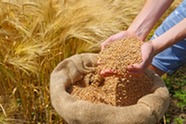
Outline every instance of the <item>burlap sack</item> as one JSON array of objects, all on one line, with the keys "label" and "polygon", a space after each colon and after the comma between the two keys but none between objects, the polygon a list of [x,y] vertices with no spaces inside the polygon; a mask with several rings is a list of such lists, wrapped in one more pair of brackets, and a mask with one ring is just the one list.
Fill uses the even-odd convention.
[{"label": "burlap sack", "polygon": [[75,55],[59,63],[52,73],[50,80],[50,91],[52,104],[58,114],[70,124],[154,124],[158,122],[162,117],[167,109],[169,104],[169,93],[164,83],[158,75],[150,71],[146,72],[152,79],[154,84],[152,90],[154,92],[143,97],[138,100],[137,104],[123,107],[119,107],[108,105],[102,103],[98,104],[93,104],[89,102],[80,100],[75,100],[70,94],[66,92],[66,89],[75,82],[81,79],[84,75],[92,70],[92,64],[96,62],[96,54],[87,53],[83,54]]}]

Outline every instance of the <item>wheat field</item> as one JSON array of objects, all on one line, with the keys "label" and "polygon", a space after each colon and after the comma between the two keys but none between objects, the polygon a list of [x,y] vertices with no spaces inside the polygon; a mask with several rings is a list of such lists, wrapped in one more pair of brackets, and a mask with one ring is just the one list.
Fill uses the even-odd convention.
[{"label": "wheat field", "polygon": [[[137,0],[133,1],[129,0],[94,0],[94,3],[90,0],[0,0],[0,65],[0,123],[14,123],[18,124],[27,123],[66,123],[58,115],[52,107],[50,102],[49,83],[50,74],[57,64],[64,59],[76,54],[86,52],[100,52],[99,44],[111,35],[123,30],[127,29],[127,28],[140,10],[145,1],[143,0]],[[169,10],[167,14],[180,2],[176,1]],[[165,14],[156,26],[158,26],[161,21],[167,15]]]}]

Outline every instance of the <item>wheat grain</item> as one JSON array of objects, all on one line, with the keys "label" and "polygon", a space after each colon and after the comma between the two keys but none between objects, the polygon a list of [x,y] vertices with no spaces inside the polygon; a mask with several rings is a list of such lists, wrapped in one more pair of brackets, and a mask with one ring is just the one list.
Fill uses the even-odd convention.
[{"label": "wheat grain", "polygon": [[[152,85],[152,81],[145,74],[140,77],[126,76],[128,75],[126,67],[130,64],[133,63],[138,63],[142,61],[141,56],[140,48],[142,44],[143,43],[136,38],[126,38],[128,39],[124,39],[116,41],[112,43],[108,46],[98,55],[98,59],[101,60],[101,64],[97,66],[94,73],[89,74],[85,76],[84,81],[86,81],[86,87],[80,89],[77,84],[73,86],[73,90],[71,94],[76,98],[85,100],[89,101],[93,103],[103,103],[112,105],[117,106],[126,106],[134,104],[138,101],[138,99],[145,95],[149,93]],[[100,71],[105,69],[110,69],[117,70],[118,75],[112,75],[114,76],[107,77],[104,79],[99,75]]]}]

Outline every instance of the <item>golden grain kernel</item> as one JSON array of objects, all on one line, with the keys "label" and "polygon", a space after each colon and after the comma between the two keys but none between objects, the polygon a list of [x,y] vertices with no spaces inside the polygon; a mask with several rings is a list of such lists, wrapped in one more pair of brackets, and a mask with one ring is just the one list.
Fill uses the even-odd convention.
[{"label": "golden grain kernel", "polygon": [[[96,68],[94,73],[89,74],[85,75],[84,80],[84,82],[88,80],[90,85],[86,85],[86,87],[79,87],[78,85],[74,85],[71,94],[75,98],[89,101],[93,103],[103,103],[111,105],[120,106],[126,106],[134,104],[138,101],[138,99],[145,95],[149,93],[152,86],[152,81],[145,75],[142,76],[137,78],[130,75],[126,77],[127,73],[126,67],[130,64],[134,63],[138,63],[142,61],[140,48],[142,44],[142,42],[135,38],[127,38],[110,43],[103,51],[99,53],[98,58],[103,64],[98,65]],[[104,80],[100,77],[99,72],[105,69],[113,69],[117,70],[118,74],[119,75],[115,75],[108,77],[107,76]],[[82,82],[79,83],[83,83],[83,80]]]}]

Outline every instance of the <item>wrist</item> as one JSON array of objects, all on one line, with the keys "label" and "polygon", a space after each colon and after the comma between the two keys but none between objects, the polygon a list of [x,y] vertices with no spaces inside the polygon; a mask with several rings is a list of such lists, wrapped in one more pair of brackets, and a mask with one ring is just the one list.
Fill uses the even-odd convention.
[{"label": "wrist", "polygon": [[127,30],[129,32],[130,32],[131,35],[136,37],[141,40],[144,41],[146,37],[146,34],[142,32],[137,29],[133,29],[129,27]]},{"label": "wrist", "polygon": [[160,52],[160,49],[159,51],[160,47],[157,41],[156,42],[156,38],[155,40],[149,41],[152,45],[153,51],[154,56]]}]

